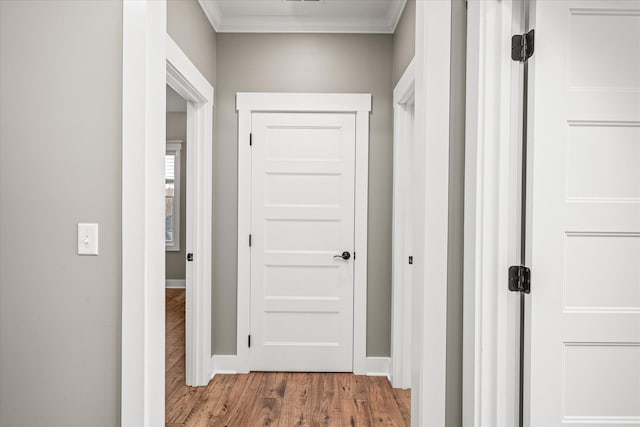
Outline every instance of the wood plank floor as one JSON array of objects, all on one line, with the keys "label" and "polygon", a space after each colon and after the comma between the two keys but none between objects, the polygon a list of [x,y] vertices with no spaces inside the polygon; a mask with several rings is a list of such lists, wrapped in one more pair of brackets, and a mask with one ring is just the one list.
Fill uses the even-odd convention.
[{"label": "wood plank floor", "polygon": [[378,426],[395,426],[402,427],[410,425],[410,391],[393,389],[386,378],[361,376],[343,373],[306,373],[256,372],[244,375],[217,375],[207,387],[189,387],[185,385],[184,314],[185,291],[181,289],[167,289],[166,296],[166,427],[191,426],[222,426],[237,427],[272,426],[288,427],[309,426],[344,426],[355,427]]}]

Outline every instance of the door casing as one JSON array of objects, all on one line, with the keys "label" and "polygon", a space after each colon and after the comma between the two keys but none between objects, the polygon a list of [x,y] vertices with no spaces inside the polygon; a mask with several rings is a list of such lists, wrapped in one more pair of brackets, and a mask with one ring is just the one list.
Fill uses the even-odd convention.
[{"label": "door casing", "polygon": [[355,214],[354,251],[357,259],[354,263],[354,320],[353,373],[361,375],[366,374],[366,326],[367,274],[368,166],[369,126],[369,113],[371,109],[371,94],[323,94],[301,93],[238,93],[236,98],[239,124],[238,149],[238,262],[237,270],[238,280],[237,333],[237,373],[247,373],[251,370],[247,338],[250,333],[250,249],[248,243],[248,237],[251,232],[251,151],[250,141],[251,125],[251,116],[253,112],[346,112],[355,113],[356,119]]}]

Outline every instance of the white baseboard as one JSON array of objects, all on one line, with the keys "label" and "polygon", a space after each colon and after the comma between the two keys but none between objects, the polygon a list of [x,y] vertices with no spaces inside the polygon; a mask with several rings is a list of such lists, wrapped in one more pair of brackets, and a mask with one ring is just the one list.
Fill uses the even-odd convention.
[{"label": "white baseboard", "polygon": [[[213,355],[211,359],[210,366],[211,378],[218,374],[237,374],[237,355]],[[386,376],[390,381],[391,371],[391,361],[390,357],[366,357],[366,376]]]},{"label": "white baseboard", "polygon": [[186,288],[186,281],[183,279],[166,279],[165,282],[165,287],[168,288]]},{"label": "white baseboard", "polygon": [[237,355],[213,355],[211,359],[210,370],[212,379],[217,374],[237,374]]},{"label": "white baseboard", "polygon": [[366,357],[366,376],[386,376],[391,381],[391,357]]}]

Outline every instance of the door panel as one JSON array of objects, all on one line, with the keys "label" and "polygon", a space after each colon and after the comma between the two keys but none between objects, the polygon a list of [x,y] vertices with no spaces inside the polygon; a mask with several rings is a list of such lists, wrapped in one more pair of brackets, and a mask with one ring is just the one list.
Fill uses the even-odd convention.
[{"label": "door panel", "polygon": [[252,165],[251,330],[250,369],[264,371],[352,371],[353,331],[353,256],[347,260],[333,256],[346,251],[354,253],[355,114],[299,113],[254,113],[252,117]]},{"label": "door panel", "polygon": [[536,52],[533,58],[533,184],[531,248],[532,283],[531,310],[530,425],[544,427],[572,424],[609,426],[619,424],[640,426],[640,235],[640,46],[640,1],[617,1],[583,0],[579,1],[537,1],[536,6]]}]

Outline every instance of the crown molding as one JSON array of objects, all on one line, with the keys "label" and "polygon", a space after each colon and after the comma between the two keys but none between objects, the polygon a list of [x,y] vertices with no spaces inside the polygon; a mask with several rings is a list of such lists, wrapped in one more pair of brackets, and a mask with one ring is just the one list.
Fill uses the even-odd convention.
[{"label": "crown molding", "polygon": [[218,33],[222,22],[222,14],[218,6],[214,3],[210,1],[205,3],[203,0],[197,0],[205,14],[214,30]]},{"label": "crown molding", "polygon": [[345,19],[338,21],[334,19],[318,18],[312,16],[282,17],[258,17],[254,16],[238,17],[224,17],[218,5],[214,1],[197,0],[215,31],[219,33],[356,33],[393,34],[408,0],[393,2],[387,16],[379,19],[364,21],[360,19]]},{"label": "crown molding", "polygon": [[408,0],[404,0],[401,2],[394,3],[394,5],[390,11],[389,15],[390,21],[390,27],[392,28],[391,33],[395,33],[396,29],[406,5]]}]

